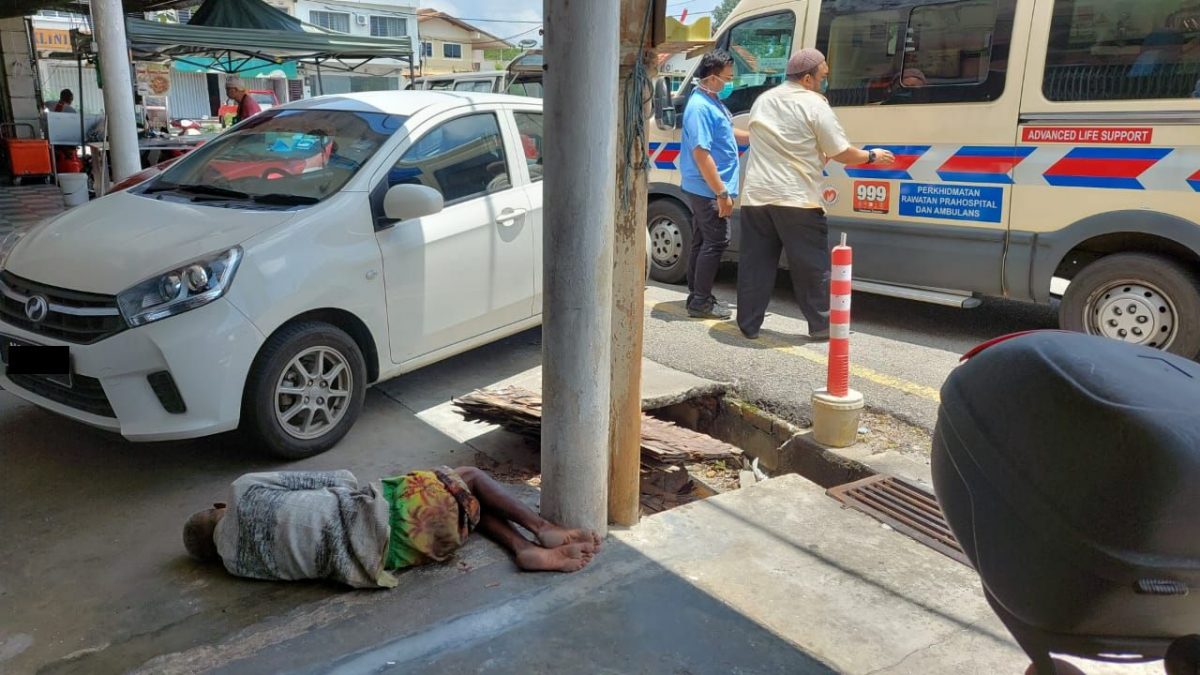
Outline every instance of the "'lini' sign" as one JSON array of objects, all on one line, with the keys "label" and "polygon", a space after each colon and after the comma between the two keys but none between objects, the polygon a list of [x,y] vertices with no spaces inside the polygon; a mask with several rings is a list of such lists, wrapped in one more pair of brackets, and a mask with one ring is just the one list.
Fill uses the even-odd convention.
[{"label": "'lini' sign", "polygon": [[1125,127],[1121,128],[1113,127],[1024,127],[1022,135],[1023,143],[1084,143],[1107,144],[1129,144],[1134,145],[1151,144],[1154,129],[1146,127]]}]

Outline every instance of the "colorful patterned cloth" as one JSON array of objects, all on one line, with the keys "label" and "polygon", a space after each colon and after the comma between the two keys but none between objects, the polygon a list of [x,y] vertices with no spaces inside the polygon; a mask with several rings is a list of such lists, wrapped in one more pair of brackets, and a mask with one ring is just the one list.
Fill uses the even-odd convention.
[{"label": "colorful patterned cloth", "polygon": [[468,536],[478,523],[480,514],[480,505],[460,476],[449,467],[441,467],[432,471],[418,471],[382,480],[383,493],[390,506],[390,537],[385,569],[394,570],[427,563],[445,561],[466,542]]}]

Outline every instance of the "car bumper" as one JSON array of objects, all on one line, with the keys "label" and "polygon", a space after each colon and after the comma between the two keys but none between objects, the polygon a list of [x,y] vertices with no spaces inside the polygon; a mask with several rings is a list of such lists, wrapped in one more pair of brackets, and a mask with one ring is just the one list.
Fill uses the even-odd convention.
[{"label": "car bumper", "polygon": [[[224,297],[208,305],[164,320],[121,332],[90,345],[66,343],[0,322],[0,333],[34,345],[68,346],[71,357],[73,385],[70,389],[42,378],[0,375],[0,387],[31,403],[90,425],[116,432],[134,441],[160,441],[198,437],[235,429],[239,423],[244,383],[254,358],[266,338]],[[182,402],[183,412],[168,412],[168,407],[179,410],[178,401],[172,399],[171,383]],[[159,392],[150,384],[152,374]]]}]

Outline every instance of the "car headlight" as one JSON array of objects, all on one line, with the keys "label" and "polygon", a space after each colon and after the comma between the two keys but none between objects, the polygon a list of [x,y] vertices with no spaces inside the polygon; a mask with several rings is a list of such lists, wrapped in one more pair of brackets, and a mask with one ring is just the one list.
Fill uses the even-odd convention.
[{"label": "car headlight", "polygon": [[129,326],[135,327],[182,313],[207,304],[223,296],[228,290],[243,254],[241,247],[235,247],[221,253],[192,261],[143,282],[119,294],[117,300],[122,315]]}]

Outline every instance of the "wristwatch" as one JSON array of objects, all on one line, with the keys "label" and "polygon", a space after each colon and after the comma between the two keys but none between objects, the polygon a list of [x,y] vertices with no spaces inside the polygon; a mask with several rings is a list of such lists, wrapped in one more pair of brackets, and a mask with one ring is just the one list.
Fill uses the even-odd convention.
[{"label": "wristwatch", "polygon": [[730,197],[730,193],[726,190],[716,195],[716,198],[719,200],[725,199]]},{"label": "wristwatch", "polygon": [[877,158],[876,151],[873,149],[868,150],[868,159],[866,163],[871,164],[875,163]]}]

